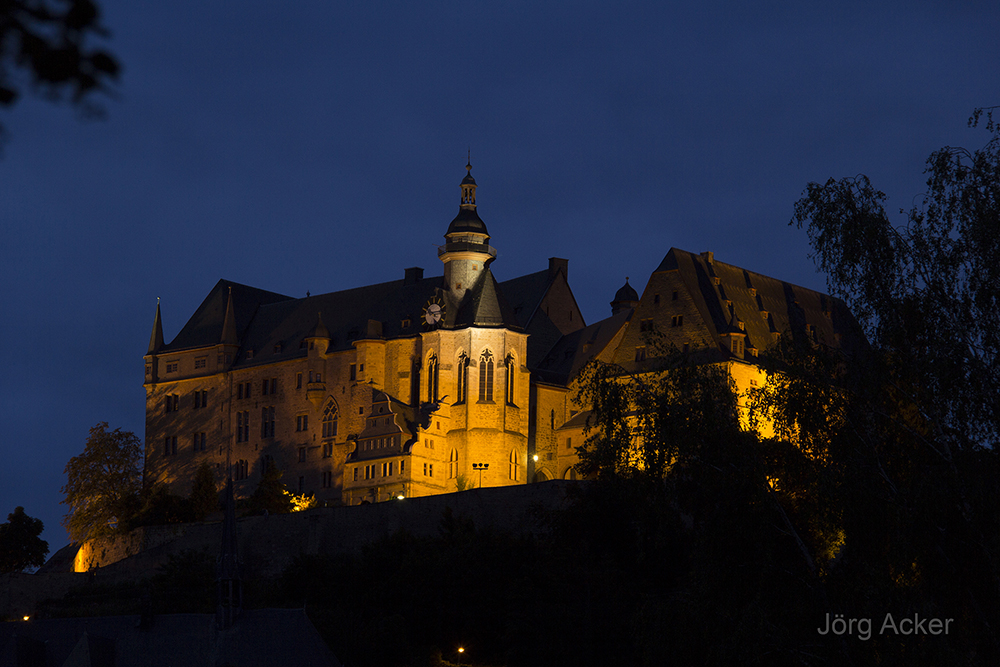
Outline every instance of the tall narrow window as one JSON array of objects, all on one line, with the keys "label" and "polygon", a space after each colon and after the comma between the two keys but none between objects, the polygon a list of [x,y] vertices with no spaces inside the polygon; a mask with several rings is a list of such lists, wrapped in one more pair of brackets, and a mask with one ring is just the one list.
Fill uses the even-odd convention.
[{"label": "tall narrow window", "polygon": [[449,479],[453,479],[457,478],[458,474],[458,453],[456,449],[452,449],[449,459]]},{"label": "tall narrow window", "polygon": [[518,481],[519,477],[519,473],[518,458],[516,450],[512,450],[509,459],[509,479],[513,481]]},{"label": "tall narrow window", "polygon": [[468,378],[469,358],[464,353],[459,357],[458,364],[458,393],[457,403],[464,403],[467,401],[468,387]]},{"label": "tall narrow window", "polygon": [[515,386],[515,365],[513,355],[508,355],[505,360],[505,402],[509,405],[515,405],[514,397],[515,398],[514,390]]},{"label": "tall narrow window", "polygon": [[332,438],[337,436],[338,424],[338,413],[336,404],[331,398],[324,409],[324,413],[322,423],[322,438]]},{"label": "tall narrow window", "polygon": [[427,398],[428,402],[436,402],[438,398],[438,361],[436,355],[431,355],[428,360],[427,369]]},{"label": "tall narrow window", "polygon": [[494,363],[492,355],[489,350],[485,350],[481,356],[479,368],[479,401],[484,402],[492,402],[493,398],[493,385]]}]

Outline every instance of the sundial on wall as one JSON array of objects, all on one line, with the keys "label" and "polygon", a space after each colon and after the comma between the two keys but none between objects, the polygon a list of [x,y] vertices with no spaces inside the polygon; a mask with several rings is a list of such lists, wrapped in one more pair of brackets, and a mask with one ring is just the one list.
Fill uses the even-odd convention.
[{"label": "sundial on wall", "polygon": [[423,309],[423,323],[425,328],[430,329],[438,327],[442,322],[446,313],[446,304],[440,295],[435,295],[426,302]]}]

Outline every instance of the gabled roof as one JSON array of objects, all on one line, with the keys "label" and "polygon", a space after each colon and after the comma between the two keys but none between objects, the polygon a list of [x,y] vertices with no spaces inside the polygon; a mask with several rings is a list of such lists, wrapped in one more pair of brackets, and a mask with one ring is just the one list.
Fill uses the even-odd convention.
[{"label": "gabled roof", "polygon": [[590,361],[602,356],[607,357],[614,352],[632,311],[622,311],[612,316],[562,337],[538,365],[536,375],[539,380],[555,384],[568,385]]},{"label": "gabled roof", "polygon": [[232,300],[237,336],[242,339],[241,333],[246,329],[260,306],[277,302],[291,300],[291,297],[225,280],[220,280],[174,339],[168,344],[162,347],[161,352],[175,351],[215,345],[222,341],[230,290],[232,287]]},{"label": "gabled roof", "polygon": [[672,248],[654,273],[676,271],[692,295],[698,295],[698,305],[709,318],[718,336],[742,330],[755,348],[762,349],[772,346],[775,340],[774,334],[804,335],[814,342],[834,347],[851,347],[859,343],[861,334],[856,321],[844,302],[829,295],[716,260],[711,253],[697,254]]},{"label": "gabled roof", "polygon": [[544,270],[498,283],[500,288],[513,308],[515,316],[522,328],[526,330],[532,317],[545,295],[551,283],[550,271]]}]

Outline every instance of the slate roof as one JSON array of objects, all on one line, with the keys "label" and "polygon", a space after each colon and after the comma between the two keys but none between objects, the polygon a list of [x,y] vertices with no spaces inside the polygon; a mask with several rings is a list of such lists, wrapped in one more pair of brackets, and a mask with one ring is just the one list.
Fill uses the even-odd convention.
[{"label": "slate roof", "polygon": [[476,208],[461,207],[457,216],[451,221],[445,236],[455,233],[471,232],[480,234],[489,235],[485,224],[478,215]]},{"label": "slate roof", "polygon": [[569,384],[588,363],[606,351],[611,352],[617,344],[617,338],[628,322],[632,311],[626,310],[564,336],[558,341],[539,364],[535,374],[540,381],[563,385]]},{"label": "slate roof", "polygon": [[137,615],[123,616],[50,619],[0,623],[0,665],[26,666],[150,667],[212,667],[229,664],[245,667],[270,667],[280,665],[339,667],[340,663],[326,645],[302,609],[260,609],[244,611],[235,625],[230,630],[216,631],[215,614],[175,614],[154,616],[150,622]]},{"label": "slate roof", "polygon": [[551,282],[550,272],[546,270],[537,272],[501,282],[499,286],[502,292],[507,296],[514,311],[515,316],[522,329],[527,329],[530,321],[545,295]]},{"label": "slate roof", "polygon": [[[160,354],[220,344],[225,328],[227,305],[231,288],[236,335],[241,348],[235,366],[267,364],[303,356],[308,353],[301,343],[304,339],[319,335],[330,339],[329,351],[352,349],[353,341],[368,338],[386,339],[419,335],[424,330],[422,315],[424,305],[434,296],[447,300],[447,295],[441,288],[443,278],[438,276],[415,280],[399,280],[302,298],[294,298],[221,279],[175,338],[160,348]],[[545,290],[525,296],[521,287],[529,284],[513,280],[509,289],[502,289],[488,268],[459,308],[450,305],[443,325],[448,328],[462,328],[467,326],[498,327],[521,331],[521,322],[505,296],[510,293],[520,302],[527,299],[539,302]],[[532,281],[532,291],[539,287]]]},{"label": "slate roof", "polygon": [[612,303],[618,302],[639,301],[639,295],[629,283],[626,277],[626,282],[616,293]]},{"label": "slate roof", "polygon": [[454,328],[461,328],[470,326],[493,327],[502,327],[518,331],[522,328],[514,311],[505,298],[489,268],[487,268],[475,287],[468,292],[453,321],[448,322]]},{"label": "slate roof", "polygon": [[774,333],[804,335],[813,341],[834,347],[851,348],[862,343],[863,337],[855,319],[843,301],[823,293],[716,260],[707,253],[698,254],[671,248],[653,274],[676,270],[689,291],[699,297],[696,302],[704,317],[716,331],[716,336],[738,328],[741,321],[748,341],[759,349],[771,347],[775,340]]},{"label": "slate roof", "polygon": [[161,348],[161,352],[176,351],[218,344],[222,339],[228,301],[231,287],[237,334],[243,332],[249,324],[260,306],[292,299],[287,296],[225,280],[220,280],[174,339],[168,344]]}]

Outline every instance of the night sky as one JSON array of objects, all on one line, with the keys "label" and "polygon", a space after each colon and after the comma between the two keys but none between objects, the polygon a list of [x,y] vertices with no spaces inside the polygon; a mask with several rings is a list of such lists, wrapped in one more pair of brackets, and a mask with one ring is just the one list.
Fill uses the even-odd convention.
[{"label": "night sky", "polygon": [[157,298],[161,297],[165,338],[172,339],[220,277],[297,297],[399,279],[405,267],[422,266],[430,276],[443,272],[435,249],[458,209],[460,182],[470,147],[480,212],[499,254],[492,270],[499,281],[544,269],[550,256],[569,258],[569,280],[588,324],[610,315],[609,301],[628,275],[638,292],[670,247],[715,253],[716,259],[816,289],[825,289],[825,278],[813,268],[805,232],[788,227],[794,203],[808,182],[866,173],[889,196],[887,209],[909,208],[923,190],[923,160],[942,145],[979,147],[987,133],[965,127],[974,107],[1000,104],[1000,6],[997,2],[815,3],[511,2],[391,3],[267,2],[149,3],[101,0],[109,48],[125,68],[113,97],[95,97],[107,110],[104,120],[84,120],[74,109],[28,98],[0,117],[10,135],[0,160],[0,362],[1,447],[0,522],[19,505],[43,520],[52,552],[66,544],[60,491],[68,458],[81,452],[90,427],[100,421],[144,435],[143,365]]}]

